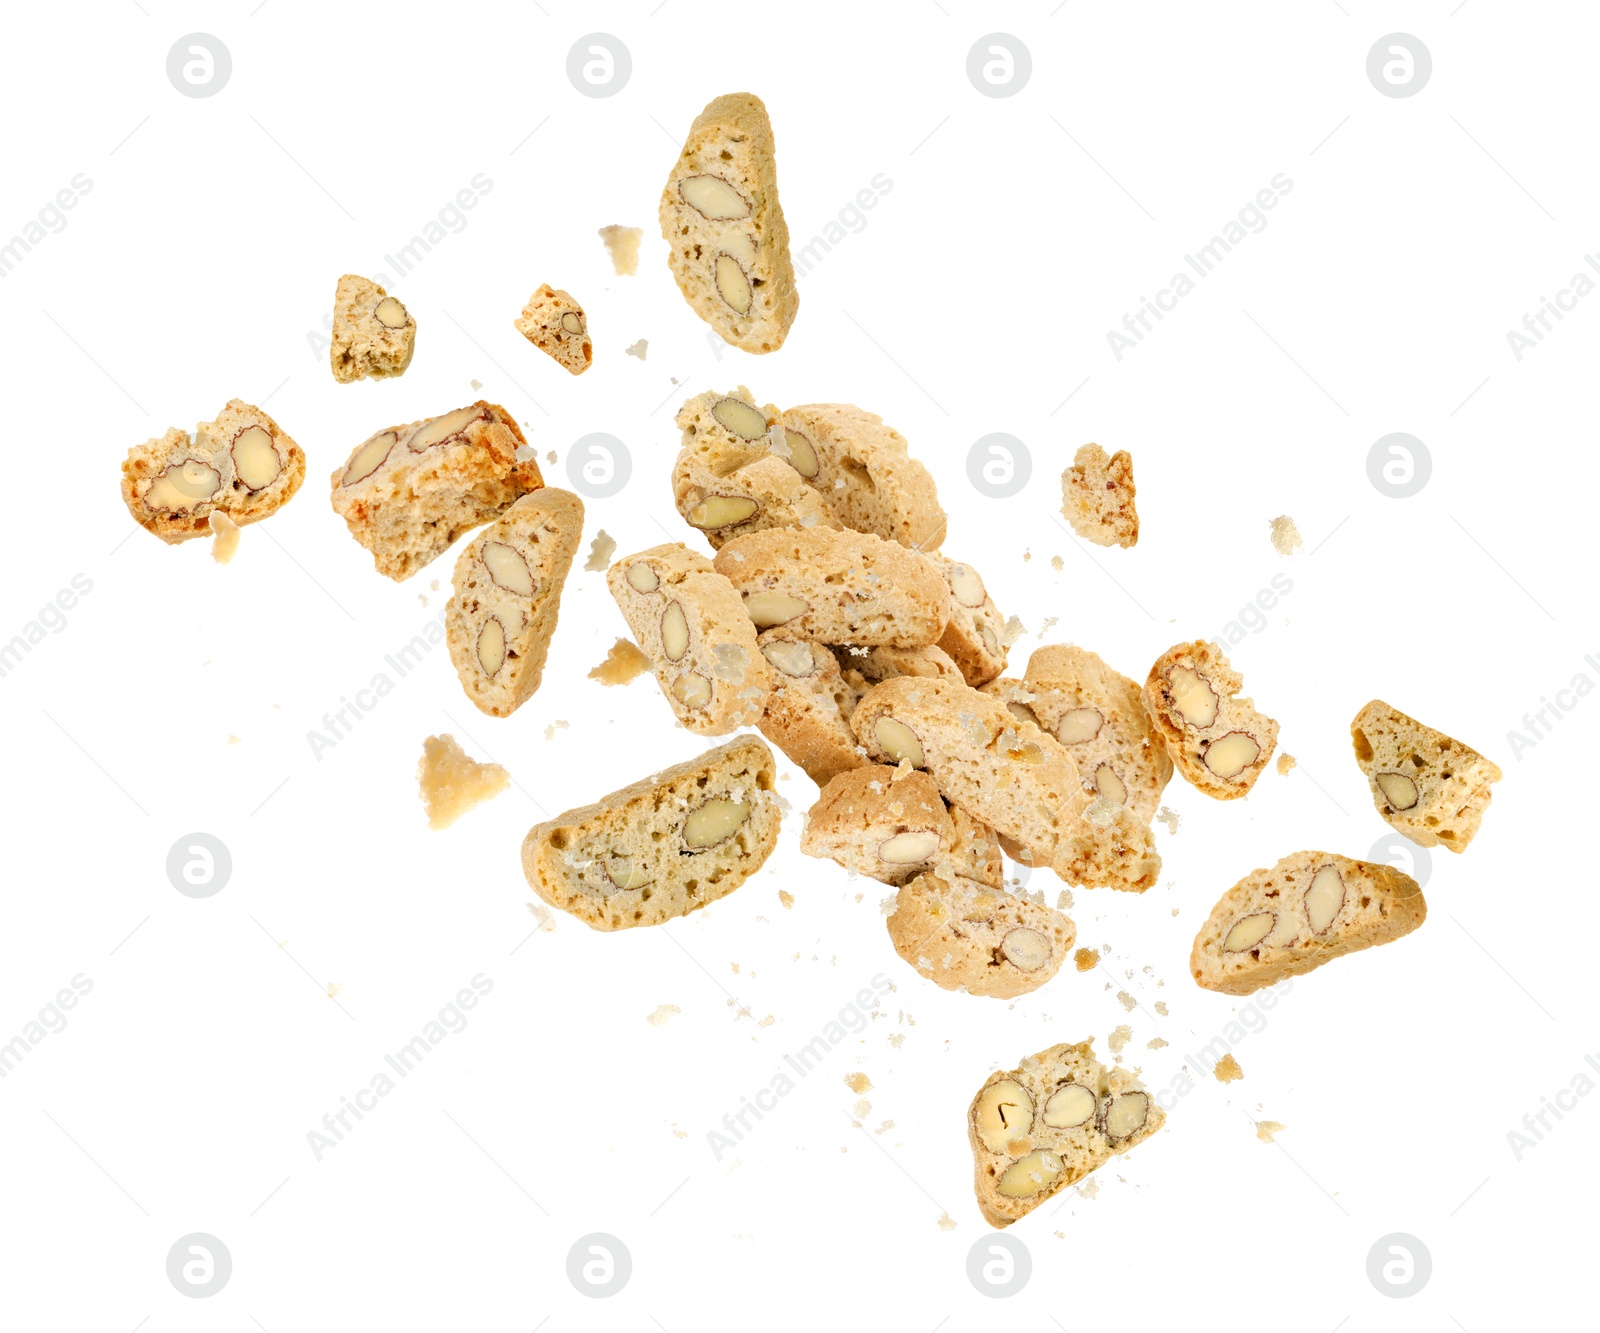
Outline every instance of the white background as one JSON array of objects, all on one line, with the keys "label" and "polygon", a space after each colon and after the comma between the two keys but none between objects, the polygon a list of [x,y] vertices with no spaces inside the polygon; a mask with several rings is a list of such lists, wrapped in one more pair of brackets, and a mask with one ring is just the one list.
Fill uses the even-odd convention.
[{"label": "white background", "polygon": [[[1600,218],[1592,159],[1594,17],[1575,4],[1030,5],[989,3],[354,6],[106,0],[10,8],[2,235],[19,230],[78,172],[93,189],[1,282],[11,470],[0,639],[19,632],[79,573],[93,588],[0,683],[11,775],[0,963],[0,1042],[12,1038],[79,973],[94,989],[0,1081],[6,1327],[37,1329],[745,1329],[853,1325],[914,1330],[1184,1323],[1243,1329],[1497,1328],[1558,1307],[1591,1320],[1587,1205],[1600,1098],[1586,1097],[1518,1160],[1506,1137],[1600,1052],[1591,997],[1594,871],[1578,835],[1592,822],[1593,695],[1517,758],[1506,734],[1600,653],[1592,592],[1593,378],[1600,300],[1583,302],[1519,363],[1504,335],[1582,269]],[[784,764],[789,816],[768,867],[723,903],[665,928],[602,936],[565,917],[538,932],[517,855],[528,825],[698,751],[646,678],[608,691],[585,676],[625,627],[597,574],[573,568],[542,691],[509,721],[475,713],[440,647],[320,760],[306,735],[444,607],[453,552],[403,586],[379,577],[326,503],[326,477],[369,432],[470,402],[474,378],[559,459],[591,430],[626,441],[633,481],[587,510],[628,551],[684,535],[667,489],[681,399],[744,382],[761,402],[852,401],[885,415],[937,475],[955,557],[972,559],[1027,638],[1084,643],[1135,678],[1173,641],[1216,635],[1280,573],[1293,587],[1230,654],[1301,767],[1226,805],[1174,781],[1162,883],[1141,897],[1078,890],[1072,916],[1105,963],[1009,1004],[938,991],[892,954],[879,905],[889,890],[796,851],[810,781]],[[1308,845],[1364,857],[1384,832],[1349,752],[1348,720],[1375,695],[1467,740],[1505,767],[1481,835],[1464,856],[1433,855],[1422,930],[1300,980],[1236,1052],[1245,1080],[1223,1087],[1191,1058],[1245,1007],[1187,980],[1188,945],[1215,899],[1242,874]],[[670,281],[654,208],[682,134],[712,95],[747,87],[771,109],[783,202],[798,247],[882,172],[893,188],[808,275],[788,344],[762,360],[712,345]],[[1148,1085],[1195,1077],[1159,1135],[1012,1228],[1034,1260],[1029,1286],[999,1302],[969,1284],[966,1255],[981,1237],[962,1114],[989,1070],[1127,1022]],[[309,457],[305,490],[225,567],[132,529],[116,488],[128,446],[214,415],[232,395],[265,405]],[[342,271],[374,273],[480,172],[493,189],[394,289],[420,321],[416,360],[402,380],[337,386],[317,334]],[[1131,552],[1084,547],[1060,526],[1057,476],[1084,440],[1133,452],[1144,535]],[[896,987],[879,1012],[719,1162],[706,1137],[879,972]],[[509,767],[518,785],[442,834],[427,830],[413,778],[423,736],[442,730]],[[1120,362],[1105,337],[1280,172],[1294,188],[1209,278]],[[494,985],[460,1030],[318,1162],[306,1138],[480,972]],[[573,290],[591,314],[595,368],[570,379],[511,328],[540,281]],[[971,443],[998,430],[1027,443],[1033,480],[1012,500],[988,500],[966,480]],[[197,29],[227,44],[234,72],[214,98],[180,97],[164,73],[171,44]],[[1364,72],[1371,44],[1397,30],[1427,43],[1433,78],[1414,98],[1380,97]],[[610,99],[580,97],[564,74],[567,49],[594,30],[628,45],[632,79]],[[622,1238],[634,1273],[619,1296],[590,1300],[567,1281],[567,1250],[590,1231]],[[965,74],[968,48],[997,29],[1027,44],[1033,76],[1015,97],[980,97]],[[168,1248],[195,1230],[227,1244],[234,1274],[216,1297],[189,1300],[165,1276]],[[1425,441],[1434,472],[1420,495],[1396,501],[1368,482],[1367,450],[1395,430]],[[168,848],[198,830],[228,845],[234,871],[214,898],[181,897],[166,877]],[[1391,1231],[1419,1237],[1434,1263],[1422,1293],[1396,1301],[1367,1280],[1368,1249]],[[647,230],[638,277],[615,278],[595,230],[615,221]],[[1274,515],[1293,515],[1307,544],[1287,560],[1267,540]],[[872,1079],[859,1129],[847,1073]],[[1286,1122],[1277,1146],[1258,1142],[1251,1118]]]}]

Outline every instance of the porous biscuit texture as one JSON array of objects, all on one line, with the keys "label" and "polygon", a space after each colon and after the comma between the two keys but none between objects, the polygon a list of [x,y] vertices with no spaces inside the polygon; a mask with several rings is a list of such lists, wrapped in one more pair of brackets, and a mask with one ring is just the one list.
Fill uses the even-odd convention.
[{"label": "porous biscuit texture", "polygon": [[913,770],[898,775],[895,768],[884,765],[867,765],[842,772],[831,779],[807,814],[800,846],[804,854],[834,860],[843,867],[897,887],[934,866],[949,862],[955,850],[955,828],[935,782],[927,773]]},{"label": "porous biscuit texture", "polygon": [[965,683],[962,673],[947,653],[935,644],[915,648],[871,647],[836,645],[834,650],[845,678],[863,693],[873,684],[899,676],[917,676],[948,679]]},{"label": "porous biscuit texture", "polygon": [[522,846],[522,866],[529,884],[547,904],[571,914],[597,930],[610,931],[658,924],[704,907],[730,894],[762,866],[776,844],[781,818],[771,752],[758,738],[745,736],[638,781],[587,806],[565,812],[530,829]]},{"label": "porous biscuit texture", "polygon": [[782,627],[761,632],[756,641],[771,670],[771,692],[758,725],[762,733],[821,788],[838,774],[867,763],[848,721],[862,690],[846,682],[830,648]]},{"label": "porous biscuit texture", "polygon": [[1078,535],[1100,546],[1132,547],[1139,538],[1139,522],[1135,502],[1136,491],[1130,454],[1123,450],[1109,456],[1100,445],[1089,443],[1078,450],[1073,463],[1062,475],[1063,506],[1062,512]]},{"label": "porous biscuit texture", "polygon": [[1007,665],[1007,650],[1004,643],[1006,623],[987,590],[985,583],[970,564],[935,556],[951,592],[951,615],[938,644],[956,665],[968,686],[981,687],[1001,674]]},{"label": "porous biscuit texture", "polygon": [[570,492],[546,487],[523,497],[465,547],[454,566],[453,592],[445,612],[446,637],[453,664],[467,696],[481,712],[498,717],[508,717],[538,689],[557,620],[563,587],[581,539],[584,511],[581,499]]},{"label": "porous biscuit texture", "polygon": [[968,1108],[967,1131],[974,1158],[976,1199],[986,1221],[998,1228],[1010,1225],[1062,1190],[1080,1181],[1115,1156],[1126,1152],[1160,1130],[1166,1115],[1130,1070],[1103,1065],[1094,1057],[1092,1040],[1074,1044],[1060,1044],[1023,1059],[1018,1068],[989,1075]]},{"label": "porous biscuit texture", "polygon": [[378,431],[358,446],[330,478],[332,507],[345,521],[353,537],[372,554],[378,572],[397,581],[405,580],[441,554],[463,533],[499,516],[522,496],[544,485],[536,458],[517,462],[517,451],[527,443],[517,423],[504,408],[481,400],[440,416]]},{"label": "porous biscuit texture", "polygon": [[1243,996],[1283,979],[1304,974],[1340,956],[1395,940],[1422,925],[1427,907],[1418,883],[1394,868],[1319,851],[1302,851],[1283,858],[1270,868],[1254,870],[1222,896],[1195,937],[1190,960],[1191,975],[1202,989]]},{"label": "porous biscuit texture", "polygon": [[627,622],[634,641],[650,660],[658,683],[681,725],[698,734],[719,735],[759,723],[771,693],[772,669],[758,648],[756,631],[731,584],[704,557],[677,543],[657,546],[614,562],[607,574],[607,586]]},{"label": "porous biscuit texture", "polygon": [[198,424],[193,437],[177,427],[130,450],[122,466],[121,496],[132,517],[143,528],[170,545],[212,534],[211,515],[215,512],[241,527],[269,517],[292,499],[305,478],[304,452],[267,413],[241,400],[231,398],[215,420]]},{"label": "porous biscuit texture", "polygon": [[667,180],[659,205],[659,221],[673,275],[688,305],[728,343],[757,355],[781,348],[797,312],[799,300],[789,249],[789,235],[778,195],[772,127],[763,102],[753,94],[741,92],[715,97],[694,121],[682,151]]},{"label": "porous biscuit texture", "polygon": [[413,358],[417,321],[397,298],[390,296],[382,286],[360,275],[344,274],[337,280],[331,332],[330,361],[333,377],[342,384],[366,378],[380,379],[402,375]]},{"label": "porous biscuit texture", "polygon": [[942,988],[990,998],[1013,998],[1040,988],[1060,970],[1076,937],[1074,923],[1065,915],[1046,906],[954,874],[944,867],[918,876],[899,889],[887,926],[895,952],[921,975]]},{"label": "porous biscuit texture", "polygon": [[1422,847],[1441,846],[1460,854],[1474,838],[1492,798],[1491,785],[1501,779],[1501,768],[1474,749],[1378,700],[1369,701],[1353,719],[1350,732],[1357,762],[1368,779],[1376,809],[1389,824]]},{"label": "porous biscuit texture", "polygon": [[583,374],[592,363],[593,350],[584,309],[569,292],[542,284],[530,297],[514,325],[530,343],[549,356],[572,375]]},{"label": "porous biscuit texture", "polygon": [[1214,642],[1197,641],[1173,646],[1153,664],[1144,687],[1144,702],[1180,775],[1205,794],[1220,800],[1236,799],[1247,794],[1270,760],[1278,733],[1278,722],[1256,710],[1251,699],[1237,697],[1243,680]]},{"label": "porous biscuit texture", "polygon": [[738,588],[753,621],[764,629],[780,623],[826,643],[914,647],[937,642],[950,615],[950,593],[934,560],[871,534],[817,527],[806,529],[774,529],[738,537],[723,545],[714,566]]}]

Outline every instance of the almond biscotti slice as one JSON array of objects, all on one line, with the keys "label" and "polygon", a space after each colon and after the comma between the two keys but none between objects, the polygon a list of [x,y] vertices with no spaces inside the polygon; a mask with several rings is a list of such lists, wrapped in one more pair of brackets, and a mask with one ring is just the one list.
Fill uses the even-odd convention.
[{"label": "almond biscotti slice", "polygon": [[809,404],[783,411],[773,447],[806,480],[845,527],[874,534],[926,553],[936,551],[945,537],[946,521],[931,472],[909,454],[907,440],[878,416],[850,404]]},{"label": "almond biscotti slice", "polygon": [[1258,712],[1250,699],[1236,697],[1244,682],[1215,643],[1197,641],[1173,646],[1153,664],[1144,687],[1144,703],[1180,775],[1205,794],[1224,801],[1246,795],[1269,762],[1278,736],[1278,722]]},{"label": "almond biscotti slice", "polygon": [[781,626],[761,633],[756,641],[771,670],[771,694],[759,723],[760,732],[822,788],[837,774],[867,762],[847,721],[863,691],[846,682],[830,649]]},{"label": "almond biscotti slice", "polygon": [[452,574],[454,592],[445,609],[447,645],[463,688],[478,710],[496,717],[508,717],[538,689],[558,614],[562,590],[582,535],[584,505],[576,494],[546,487],[523,497],[464,548]]},{"label": "almond biscotti slice", "polygon": [[122,466],[121,494],[128,511],[140,526],[170,545],[213,534],[209,517],[216,512],[239,527],[270,517],[293,497],[304,480],[305,460],[302,450],[267,413],[238,399],[231,399],[214,421],[199,424],[193,435],[176,428],[131,449]]},{"label": "almond biscotti slice", "polygon": [[1189,970],[1201,988],[1243,996],[1283,979],[1304,974],[1339,956],[1396,940],[1422,925],[1427,908],[1418,883],[1393,867],[1318,851],[1302,851],[1283,858],[1273,868],[1254,870],[1222,896],[1195,937]]},{"label": "almond biscotti slice", "polygon": [[907,763],[930,771],[947,801],[960,806],[1026,851],[1025,864],[1049,867],[1071,883],[1143,891],[1153,885],[1161,867],[1147,827],[1101,798],[1093,801],[1063,747],[1034,723],[1016,718],[997,697],[948,680],[899,676],[874,686],[857,705],[850,721],[858,739],[874,762]]},{"label": "almond biscotti slice", "polygon": [[719,735],[759,723],[771,693],[772,670],[758,648],[756,631],[731,584],[702,556],[677,543],[657,546],[614,562],[607,573],[608,588],[627,621],[633,640],[650,660],[658,683],[682,726],[698,734]]},{"label": "almond biscotti slice", "polygon": [[1146,710],[1140,685],[1115,671],[1094,652],[1072,645],[1045,645],[1031,654],[1023,680],[1000,678],[983,688],[1003,699],[1013,715],[1035,722],[1062,743],[1089,789],[1117,806],[1125,806],[1135,818],[1149,825],[1173,773],[1172,761]]},{"label": "almond biscotti slice", "polygon": [[946,866],[918,876],[900,888],[886,925],[895,951],[921,975],[942,988],[990,998],[1012,998],[1038,989],[1059,972],[1076,938],[1075,924],[1062,913],[1024,898],[952,874]]},{"label": "almond biscotti slice", "polygon": [[988,593],[983,580],[970,565],[935,556],[951,592],[951,615],[938,645],[954,661],[968,685],[978,689],[1001,674],[1007,665],[1007,652],[1004,641],[1006,622]]},{"label": "almond biscotti slice", "polygon": [[565,812],[529,830],[521,850],[526,880],[545,902],[571,914],[597,930],[609,931],[658,924],[704,907],[733,892],[763,865],[776,844],[781,820],[772,753],[759,739],[745,736],[629,785],[591,805]]},{"label": "almond biscotti slice", "polygon": [[352,383],[364,378],[380,379],[402,375],[412,361],[417,324],[404,305],[378,284],[360,275],[346,274],[337,279],[329,359],[334,379],[341,383]]},{"label": "almond biscotti slice", "polygon": [[1078,449],[1073,465],[1062,473],[1063,513],[1078,535],[1100,546],[1132,547],[1139,539],[1139,523],[1135,502],[1136,493],[1130,455],[1124,450],[1109,456],[1098,444],[1090,443]]},{"label": "almond biscotti slice", "polygon": [[1075,1045],[1061,1044],[1023,1059],[1019,1068],[990,1074],[968,1108],[968,1134],[974,1158],[976,1199],[985,1220],[998,1229],[1011,1224],[1056,1194],[1160,1130],[1166,1115],[1129,1069],[1103,1066],[1094,1056],[1092,1039]]},{"label": "almond biscotti slice", "polygon": [[830,779],[807,814],[800,846],[804,854],[833,860],[846,868],[897,887],[948,859],[955,848],[955,830],[948,811],[931,776],[913,769],[897,776],[896,768],[874,764],[847,770]]},{"label": "almond biscotti slice", "polygon": [[442,554],[461,534],[499,516],[519,498],[542,487],[543,479],[535,457],[519,463],[517,453],[526,443],[518,424],[503,407],[480,401],[433,418],[381,430],[356,447],[330,478],[332,508],[344,519],[353,537],[372,554],[377,571],[401,582]]},{"label": "almond biscotti slice", "polygon": [[1357,762],[1369,780],[1375,806],[1386,822],[1422,847],[1442,846],[1459,854],[1471,842],[1492,799],[1491,785],[1503,777],[1499,766],[1473,749],[1378,700],[1372,700],[1353,718],[1351,733]]},{"label": "almond biscotti slice", "polygon": [[570,293],[541,283],[513,324],[526,339],[572,375],[583,374],[592,364],[592,343],[588,333],[586,316],[581,306]]},{"label": "almond biscotti slice", "polygon": [[950,615],[950,592],[934,560],[872,534],[816,527],[762,531],[732,539],[717,553],[715,567],[737,587],[753,622],[762,629],[782,624],[821,642],[912,647],[936,643]]},{"label": "almond biscotti slice", "polygon": [[751,93],[730,93],[713,99],[693,122],[684,147],[669,176],[660,201],[659,219],[673,276],[689,306],[729,344],[760,355],[781,348],[797,312],[799,300],[789,249],[789,234],[778,197],[772,128],[763,102]]},{"label": "almond biscotti slice", "polygon": [[863,693],[873,684],[899,676],[917,676],[948,679],[965,683],[962,673],[947,653],[936,645],[908,648],[880,646],[870,647],[836,645],[833,650],[838,660],[845,679]]}]

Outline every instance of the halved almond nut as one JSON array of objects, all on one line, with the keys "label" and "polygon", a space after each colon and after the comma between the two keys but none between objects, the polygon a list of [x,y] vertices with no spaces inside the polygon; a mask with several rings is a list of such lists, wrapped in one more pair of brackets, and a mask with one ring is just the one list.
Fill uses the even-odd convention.
[{"label": "halved almond nut", "polygon": [[1192,669],[1174,665],[1167,677],[1172,700],[1172,708],[1186,724],[1199,730],[1204,730],[1215,723],[1218,707],[1218,697],[1208,681]]},{"label": "halved almond nut", "polygon": [[957,602],[966,607],[973,608],[982,607],[987,597],[982,579],[971,566],[953,561],[947,568],[947,581]]},{"label": "halved almond nut", "polygon": [[496,616],[486,620],[479,633],[476,649],[479,666],[489,676],[495,676],[505,661],[506,649],[504,627]]},{"label": "halved almond nut", "polygon": [[1312,931],[1319,935],[1325,933],[1333,923],[1343,905],[1345,898],[1345,888],[1341,877],[1336,867],[1330,864],[1322,867],[1317,871],[1303,897],[1307,919]]},{"label": "halved almond nut", "polygon": [[398,438],[398,432],[391,429],[377,433],[357,448],[351,458],[341,479],[341,486],[353,485],[371,475],[381,467]]},{"label": "halved almond nut", "polygon": [[894,762],[908,761],[915,769],[925,765],[925,757],[919,738],[907,725],[888,715],[876,719],[874,725],[874,737],[879,748]]},{"label": "halved almond nut", "polygon": [[1414,781],[1406,775],[1398,772],[1380,772],[1375,775],[1375,780],[1389,805],[1399,811],[1409,810],[1418,803],[1419,793]]},{"label": "halved almond nut", "polygon": [[485,410],[473,405],[440,416],[423,423],[407,440],[407,448],[414,453],[442,444],[460,434],[472,423],[485,415]]},{"label": "halved almond nut", "polygon": [[763,656],[784,675],[799,678],[809,676],[814,670],[816,665],[812,647],[809,643],[801,642],[777,641],[762,645]]},{"label": "halved almond nut", "polygon": [[753,406],[741,399],[729,396],[719,399],[713,403],[710,410],[713,417],[723,428],[747,441],[754,441],[766,435],[769,429],[765,416]]},{"label": "halved almond nut", "polygon": [[1018,721],[1039,725],[1039,719],[1030,706],[1025,703],[1014,701],[1009,701],[1005,704],[1007,709]]},{"label": "halved almond nut", "polygon": [[374,309],[374,317],[379,324],[388,329],[394,330],[406,327],[407,321],[406,310],[402,303],[392,296],[385,296]]},{"label": "halved almond nut", "polygon": [[783,624],[802,616],[810,610],[809,604],[802,599],[778,592],[769,591],[744,594],[743,603],[755,626],[762,629]]},{"label": "halved almond nut", "polygon": [[703,530],[713,530],[735,525],[746,521],[755,515],[759,508],[758,502],[750,497],[736,496],[710,495],[693,505],[686,516],[686,520],[690,525]]},{"label": "halved almond nut", "polygon": [[525,597],[532,597],[535,588],[534,581],[524,558],[516,549],[504,543],[491,541],[486,541],[482,549],[482,559],[493,583],[510,592]]},{"label": "halved almond nut", "polygon": [[1007,933],[1000,943],[999,950],[1006,960],[1023,971],[1034,971],[1048,964],[1052,953],[1050,939],[1042,933],[1029,927],[1018,927]]},{"label": "halved almond nut", "polygon": [[1101,763],[1095,770],[1094,780],[1096,789],[1100,796],[1112,804],[1120,806],[1126,804],[1127,790],[1125,784],[1116,772],[1107,763]]},{"label": "halved almond nut", "polygon": [[805,435],[792,429],[785,428],[785,437],[789,451],[789,462],[804,478],[814,478],[820,470],[820,464],[814,445]]},{"label": "halved almond nut", "polygon": [[582,314],[576,311],[569,310],[562,313],[560,320],[560,326],[562,331],[570,335],[577,335],[584,332],[584,322]]},{"label": "halved almond nut", "polygon": [[708,678],[698,673],[690,672],[679,677],[671,687],[672,696],[688,710],[701,710],[711,701],[712,685]]},{"label": "halved almond nut", "polygon": [[639,561],[628,568],[625,577],[629,586],[641,594],[653,593],[659,588],[660,578],[649,565]]},{"label": "halved almond nut", "polygon": [[1034,1109],[1032,1099],[1026,1090],[1013,1079],[1003,1078],[986,1085],[979,1093],[972,1110],[974,1132],[980,1143],[992,1152],[1001,1153],[1005,1151],[1006,1144],[1031,1129]]},{"label": "halved almond nut", "polygon": [[1060,1158],[1040,1149],[1030,1153],[1013,1163],[1002,1175],[996,1185],[997,1192],[1005,1197],[1016,1198],[1031,1197],[1049,1190],[1061,1173],[1063,1164]]},{"label": "halved almond nut", "polygon": [[174,512],[191,510],[199,504],[211,500],[221,485],[221,475],[216,469],[199,460],[189,459],[170,466],[153,480],[143,498],[148,509]]},{"label": "halved almond nut", "polygon": [[733,220],[749,216],[751,211],[748,201],[732,186],[717,176],[702,174],[685,178],[678,183],[678,192],[681,199],[708,220],[716,221]]},{"label": "halved almond nut", "polygon": [[993,629],[986,621],[978,626],[980,639],[989,655],[996,658],[1003,658],[1004,654],[998,639]]},{"label": "halved almond nut", "polygon": [[1149,1098],[1147,1093],[1140,1089],[1115,1096],[1106,1105],[1102,1120],[1102,1129],[1108,1139],[1117,1141],[1128,1137],[1142,1128],[1148,1119],[1149,1109]]},{"label": "halved almond nut", "polygon": [[730,254],[720,253],[714,259],[714,283],[719,296],[736,314],[749,314],[753,295],[750,281],[739,263]]},{"label": "halved almond nut", "polygon": [[1246,732],[1229,732],[1210,744],[1205,751],[1204,760],[1206,767],[1220,778],[1232,779],[1255,763],[1260,754],[1260,744]]},{"label": "halved almond nut", "polygon": [[604,867],[607,876],[618,889],[627,890],[639,888],[652,882],[643,869],[635,864],[632,858],[622,855],[613,855],[606,860]]},{"label": "halved almond nut", "polygon": [[1276,923],[1276,913],[1268,911],[1249,914],[1239,919],[1232,925],[1222,943],[1222,951],[1227,952],[1241,952],[1254,948],[1270,933]]},{"label": "halved almond nut", "polygon": [[1085,706],[1070,709],[1062,716],[1056,731],[1057,739],[1064,744],[1082,743],[1094,739],[1104,724],[1104,716],[1094,707]]},{"label": "halved almond nut", "polygon": [[732,837],[749,818],[751,808],[747,803],[720,798],[715,798],[707,801],[689,814],[684,824],[684,842],[691,850],[702,850],[716,845]]},{"label": "halved almond nut", "polygon": [[1046,1102],[1042,1115],[1043,1123],[1050,1128],[1062,1129],[1073,1128],[1086,1123],[1095,1115],[1097,1108],[1097,1099],[1094,1093],[1084,1085],[1076,1083],[1066,1083],[1057,1089]]},{"label": "halved almond nut", "polygon": [[876,851],[880,860],[893,865],[909,865],[924,862],[938,852],[941,840],[938,832],[933,830],[914,830],[897,834],[883,841]]},{"label": "halved almond nut", "polygon": [[669,661],[676,662],[682,659],[688,649],[689,631],[684,610],[680,602],[674,601],[667,606],[661,617],[660,632],[663,652]]},{"label": "halved almond nut", "polygon": [[261,491],[276,481],[283,469],[283,461],[274,445],[270,431],[259,424],[253,424],[241,430],[234,438],[231,448],[236,478],[252,491]]}]

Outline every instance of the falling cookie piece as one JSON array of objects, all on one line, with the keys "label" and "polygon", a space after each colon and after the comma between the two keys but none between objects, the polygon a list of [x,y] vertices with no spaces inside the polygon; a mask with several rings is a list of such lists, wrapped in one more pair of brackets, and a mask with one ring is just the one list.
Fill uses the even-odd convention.
[{"label": "falling cookie piece", "polygon": [[211,552],[213,558],[217,563],[225,565],[231,562],[239,547],[241,529],[219,510],[213,510],[207,518],[214,537]]},{"label": "falling cookie piece", "polygon": [[642,338],[624,349],[624,353],[642,361],[647,360],[648,340]]},{"label": "falling cookie piece", "polygon": [[546,487],[520,499],[461,551],[453,575],[453,593],[445,612],[446,637],[451,658],[467,696],[481,712],[497,717],[509,717],[539,689],[551,639],[555,631],[563,588],[581,538],[584,508],[576,494]]},{"label": "falling cookie piece", "polygon": [[1212,1071],[1214,1078],[1219,1082],[1224,1084],[1242,1079],[1244,1073],[1236,1058],[1230,1052],[1224,1054],[1215,1064]]},{"label": "falling cookie piece", "polygon": [[1442,846],[1459,854],[1470,844],[1492,799],[1491,785],[1503,777],[1499,766],[1473,749],[1378,700],[1372,700],[1361,709],[1350,725],[1356,761],[1369,781],[1375,808],[1389,824],[1417,844],[1425,847]]},{"label": "falling cookie piece", "polygon": [[1191,974],[1202,989],[1243,996],[1288,977],[1300,976],[1340,956],[1396,940],[1423,924],[1427,908],[1418,883],[1391,867],[1318,851],[1302,851],[1284,858],[1272,867],[1253,871],[1221,897],[1195,938],[1190,959]]},{"label": "falling cookie piece", "polygon": [[588,673],[588,677],[608,687],[626,684],[650,668],[650,660],[627,638],[617,638],[603,661]]},{"label": "falling cookie piece", "polygon": [[772,127],[763,102],[751,93],[731,93],[713,99],[696,118],[660,199],[659,219],[673,276],[689,306],[729,344],[760,355],[781,348],[800,304],[789,249],[789,235],[778,196]]},{"label": "falling cookie piece", "polygon": [[302,450],[267,414],[240,399],[231,399],[214,421],[199,423],[193,436],[177,427],[130,450],[122,466],[121,494],[127,509],[140,526],[170,545],[213,534],[210,516],[216,512],[240,527],[268,518],[291,500],[304,480],[305,460]]},{"label": "falling cookie piece", "polygon": [[757,638],[758,649],[771,667],[772,690],[758,725],[763,735],[822,788],[839,774],[866,764],[848,720],[863,691],[846,680],[831,649],[798,632],[780,627],[763,631]]},{"label": "falling cookie piece", "polygon": [[638,254],[643,234],[642,228],[612,224],[599,229],[598,233],[607,248],[616,275],[623,276],[633,275],[637,272]]},{"label": "falling cookie piece", "polygon": [[592,346],[583,309],[568,292],[542,284],[532,295],[514,324],[527,340],[554,360],[571,374],[580,375],[592,364]]},{"label": "falling cookie piece", "polygon": [[345,274],[337,280],[329,360],[334,378],[341,383],[352,383],[364,378],[380,379],[402,375],[412,361],[417,324],[402,302],[387,293],[383,287],[359,275]]},{"label": "falling cookie piece", "polygon": [[951,593],[951,615],[937,644],[957,665],[966,683],[974,688],[985,686],[1003,672],[1007,664],[1006,619],[999,611],[977,571],[970,565],[936,555],[931,557],[941,568]]},{"label": "falling cookie piece", "polygon": [[997,1229],[1012,1224],[1056,1194],[1159,1131],[1166,1115],[1129,1070],[1105,1067],[1094,1056],[1092,1039],[1075,1045],[1060,1044],[1022,1060],[1019,1068],[990,1075],[968,1107],[967,1128],[975,1166],[975,1194],[984,1219]]},{"label": "falling cookie piece", "polygon": [[1216,643],[1197,641],[1172,647],[1153,664],[1144,687],[1144,702],[1179,773],[1201,792],[1218,800],[1236,799],[1248,793],[1273,756],[1279,723],[1255,710],[1251,699],[1237,697],[1243,681]]},{"label": "falling cookie piece", "polygon": [[1294,521],[1290,516],[1282,515],[1271,520],[1271,538],[1274,549],[1281,555],[1289,555],[1302,546],[1303,541]]},{"label": "falling cookie piece", "polygon": [[510,781],[509,773],[500,765],[479,763],[469,757],[450,734],[426,737],[417,771],[420,793],[428,815],[430,827],[436,831],[446,828],[476,806],[505,790]]},{"label": "falling cookie piece", "polygon": [[799,848],[806,855],[834,860],[838,865],[898,887],[939,864],[947,864],[956,840],[954,826],[936,785],[928,774],[915,770],[896,782],[894,769],[884,765],[863,765],[835,775],[822,789],[817,802],[808,811]]},{"label": "falling cookie piece", "polygon": [[1073,463],[1062,475],[1063,513],[1078,535],[1097,545],[1130,548],[1136,544],[1139,534],[1139,523],[1135,503],[1136,492],[1130,455],[1124,450],[1109,456],[1098,444],[1089,443],[1078,450]]}]

